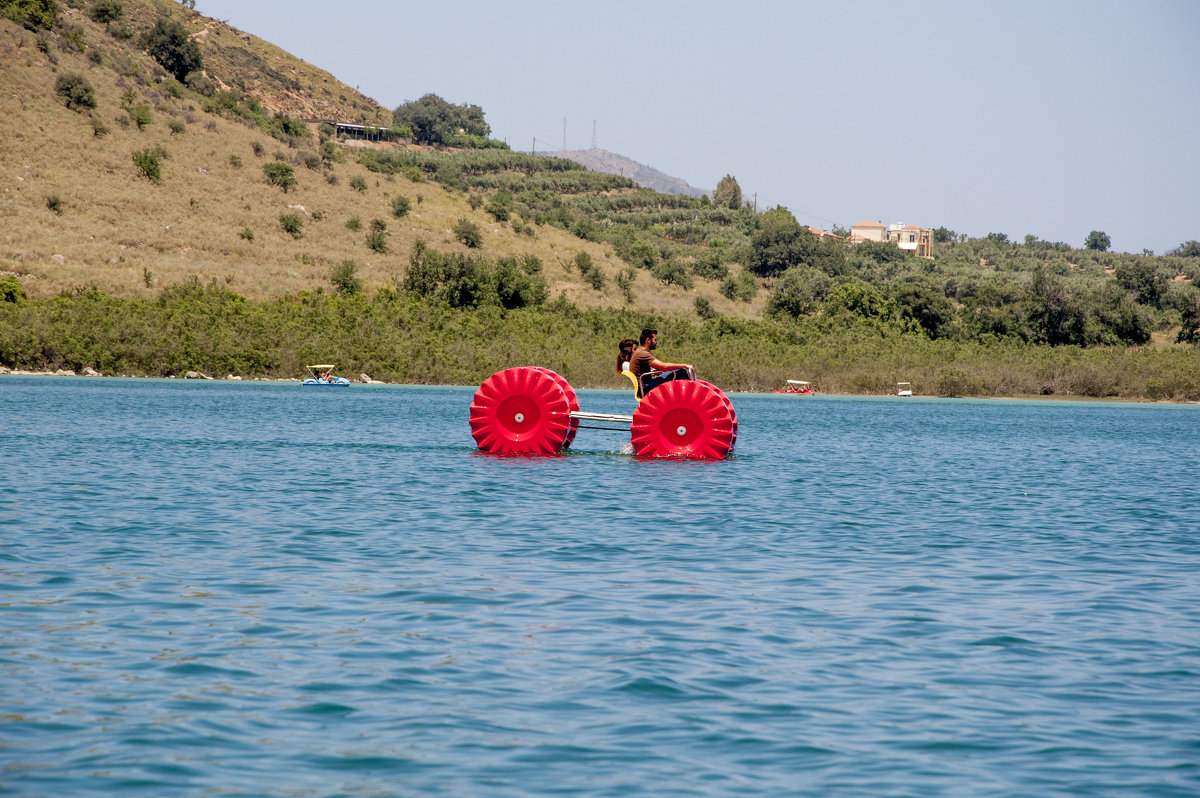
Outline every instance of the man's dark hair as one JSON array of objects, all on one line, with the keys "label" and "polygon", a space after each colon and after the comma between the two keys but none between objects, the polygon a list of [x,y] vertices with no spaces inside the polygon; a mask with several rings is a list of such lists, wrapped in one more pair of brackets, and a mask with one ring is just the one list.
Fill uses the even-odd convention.
[{"label": "man's dark hair", "polygon": [[642,330],[640,338],[640,344],[644,344],[653,336],[657,334],[657,330],[648,328]]}]

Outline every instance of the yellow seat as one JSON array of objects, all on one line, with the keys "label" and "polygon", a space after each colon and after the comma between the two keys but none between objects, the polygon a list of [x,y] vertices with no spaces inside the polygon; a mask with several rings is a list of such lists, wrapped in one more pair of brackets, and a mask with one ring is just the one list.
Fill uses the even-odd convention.
[{"label": "yellow seat", "polygon": [[640,390],[640,386],[637,378],[628,367],[628,363],[625,363],[622,372],[622,374],[628,378],[633,385],[634,393],[637,400],[639,403],[641,401]]}]

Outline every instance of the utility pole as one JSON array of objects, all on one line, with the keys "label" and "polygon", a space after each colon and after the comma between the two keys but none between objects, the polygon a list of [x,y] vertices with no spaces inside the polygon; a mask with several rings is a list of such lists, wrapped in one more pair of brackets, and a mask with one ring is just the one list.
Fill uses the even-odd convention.
[{"label": "utility pole", "polygon": [[591,149],[596,150],[597,148],[596,121],[594,118],[593,123],[593,131],[591,143]]},{"label": "utility pole", "polygon": [[536,155],[536,137],[537,136],[533,137],[533,142],[531,154]]},{"label": "utility pole", "polygon": [[753,209],[756,214],[757,212],[757,192],[755,192],[754,195],[754,207]]}]

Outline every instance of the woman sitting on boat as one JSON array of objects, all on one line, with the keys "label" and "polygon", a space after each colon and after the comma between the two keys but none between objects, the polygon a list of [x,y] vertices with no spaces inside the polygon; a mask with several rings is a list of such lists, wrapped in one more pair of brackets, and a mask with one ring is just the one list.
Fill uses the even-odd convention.
[{"label": "woman sitting on boat", "polygon": [[619,375],[629,369],[628,363],[630,362],[634,350],[638,342],[633,339],[623,339],[619,344],[619,352],[616,364],[616,370]]}]

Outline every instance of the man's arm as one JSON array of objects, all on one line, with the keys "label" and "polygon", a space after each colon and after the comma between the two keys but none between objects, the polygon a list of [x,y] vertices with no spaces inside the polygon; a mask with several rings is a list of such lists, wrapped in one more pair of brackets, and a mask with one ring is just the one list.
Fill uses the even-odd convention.
[{"label": "man's arm", "polygon": [[652,358],[650,362],[650,367],[658,371],[670,371],[682,368],[685,369],[692,370],[693,369],[692,365],[684,363],[669,363]]}]

